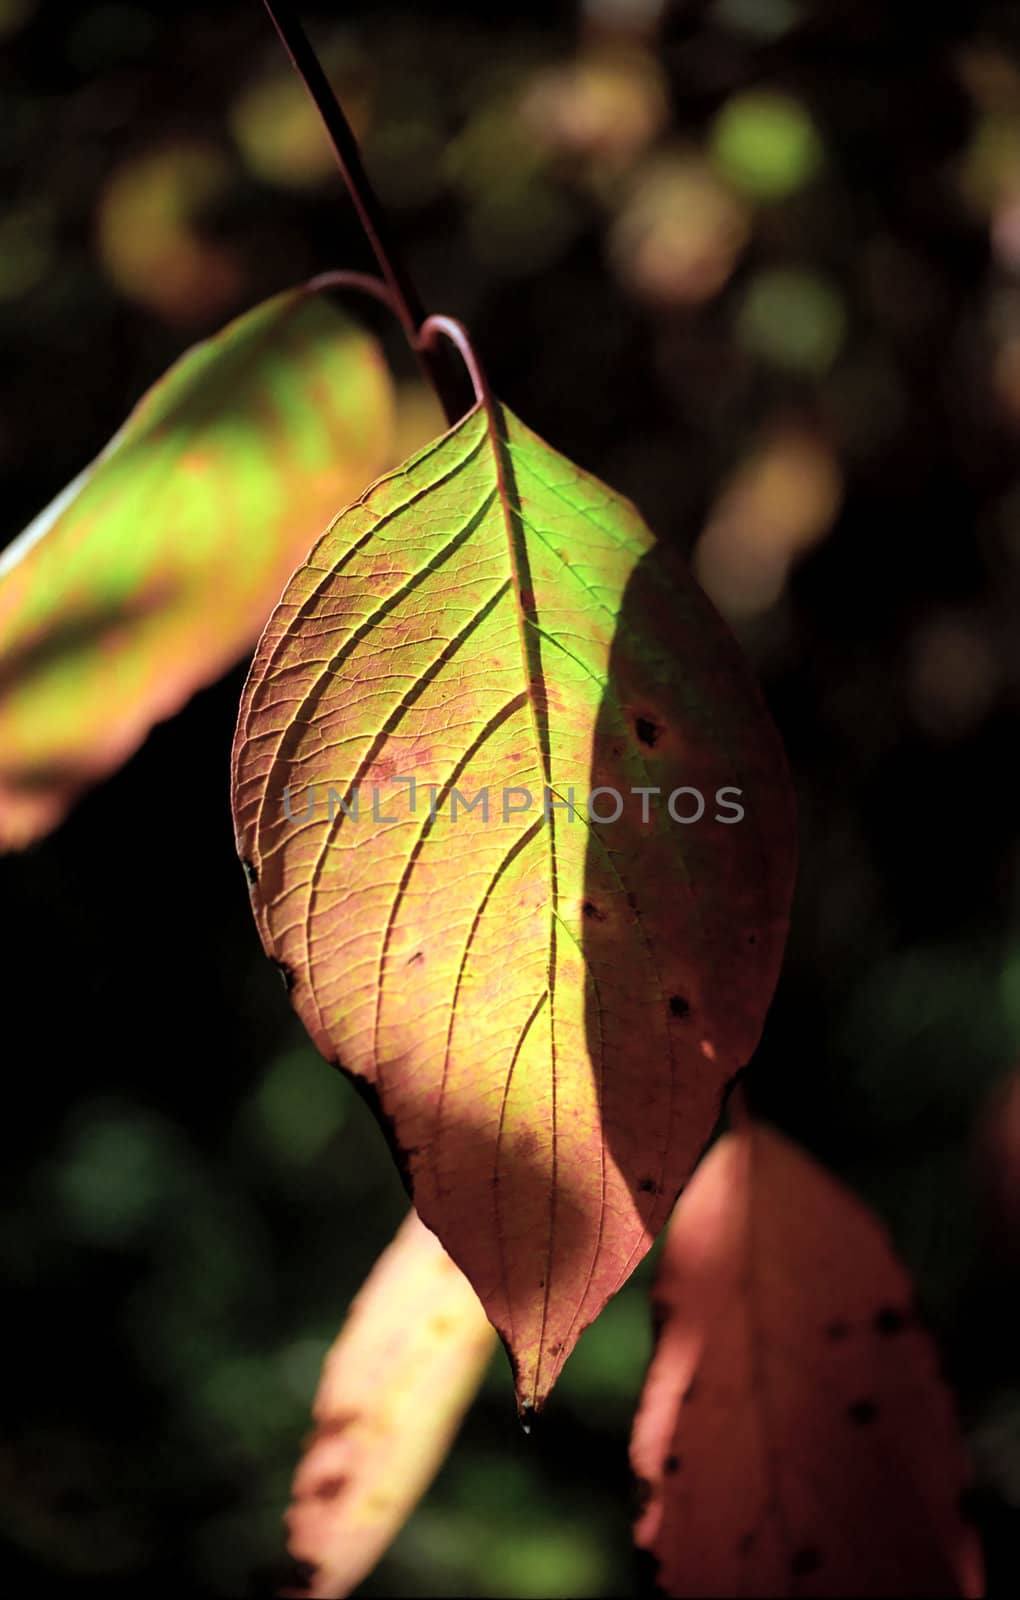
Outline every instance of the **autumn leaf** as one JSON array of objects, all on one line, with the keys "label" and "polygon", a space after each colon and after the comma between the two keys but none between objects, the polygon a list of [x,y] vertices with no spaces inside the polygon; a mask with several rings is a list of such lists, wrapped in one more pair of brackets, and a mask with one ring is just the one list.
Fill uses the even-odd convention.
[{"label": "autumn leaf", "polygon": [[198,687],[215,679],[254,642],[292,569],[331,517],[389,462],[391,388],[376,343],[318,296],[299,289],[272,298],[185,354],[142,400],[107,448],[0,557],[0,848],[20,847],[56,826],[82,789],[104,776],[129,756],[155,722],[174,713]]},{"label": "autumn leaf", "polygon": [[792,800],[779,743],[737,646],[682,564],[657,547],[634,507],[563,458],[499,405],[480,406],[339,517],[292,581],[263,634],[243,697],[234,752],[234,821],[265,949],[284,971],[296,1007],[321,1052],[369,1086],[408,1175],[417,1209],[473,1284],[514,1360],[521,1406],[539,1407],[578,1337],[649,1247],[710,1134],[724,1084],[754,1049],[782,955],[794,860]]},{"label": "autumn leaf", "polygon": [[290,1553],[311,1570],[302,1594],[318,1597],[346,1596],[368,1573],[399,1530],[440,1466],[487,1366],[496,1339],[473,1290],[413,1211],[371,1272],[325,1362],[313,1410],[316,1426],[295,1476],[288,1526]]},{"label": "autumn leaf", "polygon": [[916,1320],[912,1287],[879,1222],[855,1197],[779,1134],[759,1126],[719,1140],[680,1201],[666,1237],[655,1296],[660,1331],[634,1430],[631,1461],[649,1496],[636,1530],[637,1543],[655,1554],[664,1591],[677,1596],[977,1596],[983,1591],[979,1546],[959,1513],[966,1472],[949,1396],[940,1379],[935,1348]]}]

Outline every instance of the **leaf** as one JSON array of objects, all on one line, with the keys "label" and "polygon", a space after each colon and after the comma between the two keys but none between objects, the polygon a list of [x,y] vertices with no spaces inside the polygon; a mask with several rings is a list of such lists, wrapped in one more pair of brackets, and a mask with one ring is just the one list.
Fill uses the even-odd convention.
[{"label": "leaf", "polygon": [[948,1394],[941,1381],[934,1346],[915,1318],[911,1284],[877,1219],[848,1191],[776,1132],[756,1127],[719,1140],[682,1198],[666,1236],[655,1296],[660,1330],[634,1429],[631,1464],[650,1492],[635,1538],[660,1560],[659,1582],[668,1594],[686,1596],[855,1596],[978,1595],[983,1591],[979,1547],[959,1514],[966,1469]]},{"label": "leaf", "polygon": [[[713,1128],[724,1083],[752,1052],[781,960],[793,868],[793,811],[782,753],[740,651],[681,563],[657,548],[633,506],[551,450],[503,407],[478,408],[340,516],[289,585],[261,640],[242,702],[234,755],[235,827],[264,944],[292,987],[292,1000],[320,1051],[369,1087],[406,1170],[418,1210],[471,1281],[515,1361],[520,1404],[539,1407],[578,1337],[648,1249]],[[704,822],[686,827],[651,799],[646,824],[629,786],[700,786],[708,799]],[[619,820],[602,825],[545,804],[613,785],[627,796]],[[743,788],[744,821],[715,822],[717,786]],[[608,817],[616,802],[598,795],[594,811]]]},{"label": "leaf", "polygon": [[304,1593],[318,1597],[345,1596],[364,1578],[393,1539],[439,1468],[490,1360],[495,1337],[473,1290],[413,1211],[372,1270],[325,1362],[313,1409],[316,1427],[296,1474],[288,1520],[290,1554],[313,1569]]},{"label": "leaf", "polygon": [[143,399],[105,450],[0,557],[0,848],[20,847],[56,826],[82,789],[109,773],[132,753],[155,722],[176,712],[197,688],[215,679],[253,644],[292,569],[333,514],[388,463],[392,393],[376,342],[319,298],[298,288],[263,303],[184,355]]}]

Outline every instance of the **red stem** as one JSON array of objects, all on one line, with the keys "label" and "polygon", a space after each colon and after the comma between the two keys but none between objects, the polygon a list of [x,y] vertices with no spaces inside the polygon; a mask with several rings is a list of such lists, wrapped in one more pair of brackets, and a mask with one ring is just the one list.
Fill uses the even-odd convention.
[{"label": "red stem", "polygon": [[476,402],[491,413],[493,408],[493,398],[485,375],[466,328],[460,321],[444,315],[437,314],[428,317],[420,328],[418,338],[419,349],[426,353],[435,348],[435,334],[442,334],[455,345],[463,360],[471,380]]},{"label": "red stem", "polygon": [[348,289],[367,294],[376,299],[398,315],[392,292],[389,286],[379,278],[352,270],[330,270],[317,275],[303,285],[305,291],[313,294],[332,289]]}]

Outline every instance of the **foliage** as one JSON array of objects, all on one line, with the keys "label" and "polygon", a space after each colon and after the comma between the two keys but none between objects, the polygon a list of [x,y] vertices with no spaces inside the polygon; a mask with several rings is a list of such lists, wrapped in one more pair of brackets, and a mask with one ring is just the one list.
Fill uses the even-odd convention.
[{"label": "foliage", "polygon": [[807,1584],[815,1594],[982,1593],[981,1550],[961,1510],[969,1476],[959,1450],[955,1421],[930,1340],[918,1323],[912,1286],[874,1220],[855,1198],[775,1132],[759,1124],[725,1135],[706,1159],[671,1220],[654,1293],[661,1330],[635,1426],[632,1451],[635,1470],[648,1486],[648,1502],[636,1535],[659,1556],[667,1593],[780,1595]]},{"label": "foliage", "polygon": [[490,1358],[494,1341],[492,1329],[470,1285],[412,1211],[373,1269],[325,1363],[313,1410],[316,1426],[296,1476],[288,1522],[290,1549],[313,1570],[303,1591],[327,1596],[350,1591],[373,1567],[433,1477]]},{"label": "foliage", "polygon": [[[994,1573],[1011,1570],[997,1537],[1012,1504],[1014,1329],[998,1288],[1016,1266],[1008,1247],[970,1264],[982,1222],[964,1163],[976,1121],[994,1215],[1012,1217],[1011,1145],[983,1104],[1015,1048],[1009,815],[994,785],[1010,666],[1016,343],[1011,288],[1019,89],[1009,50],[960,42],[983,18],[917,17],[722,0],[686,26],[683,48],[604,23],[580,44],[517,24],[498,66],[485,27],[357,23],[327,52],[381,184],[448,305],[468,307],[502,392],[568,452],[636,496],[665,546],[694,547],[695,573],[741,634],[771,693],[802,794],[806,867],[785,977],[748,1086],[753,1110],[770,1109],[886,1213],[937,1325],[977,1448],[983,1527]],[[237,1592],[276,1547],[282,1476],[332,1321],[396,1218],[360,1107],[287,1047],[282,994],[270,996],[247,954],[229,879],[222,759],[237,679],[164,728],[46,844],[4,866],[19,943],[13,986],[35,1026],[17,1060],[67,1059],[56,1029],[70,1017],[114,1099],[77,1088],[60,1132],[41,1075],[16,1158],[32,1175],[4,1250],[29,1312],[19,1365],[44,1423],[16,1443],[4,1478],[22,1568]],[[90,138],[55,136],[62,176],[25,192],[2,222],[0,292],[9,305],[18,464],[12,527],[79,466],[182,340],[320,262],[328,231],[322,162],[280,79],[243,50],[251,17],[175,29],[175,62],[212,68],[207,105],[176,143],[155,96],[120,111],[110,85],[130,85],[163,33],[155,10],[82,7],[58,49],[86,87],[63,127],[109,127],[109,161],[90,165]],[[444,1476],[371,1585],[487,1593],[616,1592],[632,1584],[621,1543],[626,1491],[612,1458],[633,1408],[645,1345],[640,1271],[583,1338],[532,1441],[504,1432],[506,1375],[496,1368]],[[77,600],[37,583],[63,683],[101,685],[80,739],[86,765],[36,831],[171,707],[150,694],[123,749],[102,755],[108,663],[64,625]],[[298,1006],[314,969],[333,1059],[358,995],[332,919],[315,930],[314,963],[286,962]],[[780,905],[790,856],[777,826],[774,890],[744,862],[711,893],[722,935],[743,925],[742,892]],[[55,1341],[47,1283],[75,1293],[77,1345],[103,1377],[82,1387]],[[177,704],[245,647],[240,632],[219,663],[192,645],[167,651]],[[55,216],[62,188],[95,209],[94,257]],[[845,1194],[833,1222],[867,1262],[876,1226]],[[245,575],[231,524],[219,523],[216,602]],[[459,1211],[434,1150],[426,1159],[439,1211],[471,1235],[486,1219]],[[38,33],[28,5],[3,14],[30,84]],[[716,718],[747,673],[726,666],[693,706]],[[911,1447],[953,1424],[939,1399],[900,1431]],[[620,1055],[655,1075],[652,1034],[637,1017]],[[697,629],[656,658],[703,670],[705,635]],[[649,619],[618,597],[613,657]],[[679,1212],[676,1232],[733,1142],[713,1150]],[[953,1445],[927,1452],[941,1494],[958,1478]],[[710,1073],[696,1118],[707,1132],[725,1075]],[[274,691],[315,663],[314,626]],[[686,960],[692,931],[671,903],[662,914]],[[17,102],[22,157],[39,127],[25,95]],[[85,1264],[105,1290],[91,1313],[76,1291]],[[590,1186],[589,1136],[570,1149],[571,1173]],[[449,595],[435,594],[436,642],[451,643]],[[676,865],[644,861],[641,878],[661,894]],[[74,327],[54,359],[32,329]],[[394,1024],[421,1051],[429,1012]],[[275,581],[303,556],[317,529],[303,526]],[[682,1031],[691,995],[678,983],[668,1032]],[[257,903],[273,866],[249,848]],[[888,1492],[911,1498],[918,1449]],[[56,525],[33,549],[64,567]],[[258,125],[284,108],[288,128],[278,144]],[[443,895],[470,872],[447,851]],[[63,389],[61,366],[77,352],[82,385]],[[666,1451],[669,1521],[683,1517]],[[34,759],[32,794],[61,776]],[[400,460],[424,437],[398,424]],[[534,1227],[513,1248],[532,1272]],[[386,890],[373,846],[365,888]],[[813,1526],[789,1559],[823,1548]],[[729,967],[702,961],[724,996]],[[874,1271],[900,1274],[883,1241]],[[817,1168],[797,1179],[820,1206]],[[102,1354],[129,1350],[132,1376]],[[356,682],[371,683],[373,638]],[[902,1348],[929,1349],[915,1327]]]},{"label": "foliage", "polygon": [[219,676],[255,639],[295,560],[338,502],[350,497],[388,461],[392,405],[388,379],[375,343],[313,296],[297,292],[278,296],[184,356],[140,403],[108,446],[6,551],[0,573],[0,615],[6,644],[0,700],[0,847],[22,846],[57,823],[82,789],[127,758],[154,722],[175,712],[194,690]]},{"label": "foliage", "polygon": [[522,1409],[542,1405],[577,1338],[653,1242],[712,1131],[724,1086],[754,1049],[781,960],[794,859],[792,806],[783,759],[737,650],[683,567],[662,557],[635,509],[553,451],[496,402],[485,402],[339,517],[294,576],[263,633],[242,702],[234,753],[234,819],[265,947],[287,976],[293,1003],[322,1054],[370,1085],[402,1157],[417,1209],[467,1274],[508,1348]]}]

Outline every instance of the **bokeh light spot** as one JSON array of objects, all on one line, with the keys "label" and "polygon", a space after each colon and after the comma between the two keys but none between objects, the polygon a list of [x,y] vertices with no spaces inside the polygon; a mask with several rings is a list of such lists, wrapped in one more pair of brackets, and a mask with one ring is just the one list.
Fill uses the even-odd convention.
[{"label": "bokeh light spot", "polygon": [[713,122],[710,134],[710,151],[721,174],[741,192],[760,201],[778,201],[796,192],[814,177],[823,164],[823,145],[810,114],[798,101],[786,95],[769,91],[757,91],[736,95],[726,103]]},{"label": "bokeh light spot", "polygon": [[838,353],[846,331],[846,317],[842,299],[836,289],[815,273],[794,269],[772,269],[759,274],[751,281],[737,318],[737,337],[747,350],[774,365],[810,374],[818,374],[828,370]]}]

